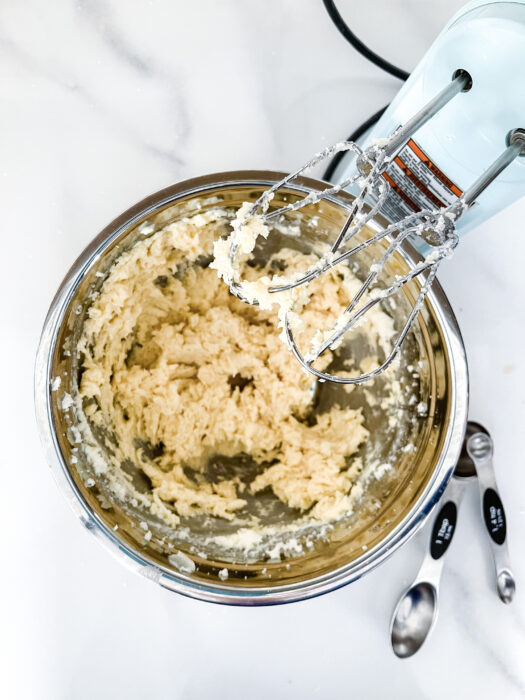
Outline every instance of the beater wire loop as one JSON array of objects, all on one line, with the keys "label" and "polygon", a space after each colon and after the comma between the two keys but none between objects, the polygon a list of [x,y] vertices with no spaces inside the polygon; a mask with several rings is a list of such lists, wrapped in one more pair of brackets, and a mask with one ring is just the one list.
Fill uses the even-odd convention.
[{"label": "beater wire loop", "polygon": [[[330,249],[297,278],[267,285],[265,291],[274,294],[294,290],[313,281],[329,270],[377,244],[381,251],[370,266],[363,282],[342,313],[328,331],[319,329],[310,342],[310,350],[306,355],[298,348],[292,321],[308,303],[311,295],[298,294],[287,297],[281,308],[281,318],[288,344],[303,367],[320,379],[346,384],[359,384],[380,374],[391,364],[421,309],[442,260],[450,256],[458,243],[455,223],[494,179],[519,156],[525,154],[525,129],[514,129],[508,136],[507,148],[454,203],[436,210],[420,210],[376,232],[366,228],[382,208],[391,189],[383,175],[408,138],[455,97],[470,88],[472,82],[468,73],[458,69],[450,82],[402,126],[395,130],[390,137],[363,149],[351,142],[338,143],[319,152],[308,162],[272,186],[234,223],[229,249],[230,277],[222,270],[221,275],[227,280],[232,291],[245,301],[250,298],[235,266],[241,238],[245,234],[243,252],[254,249],[258,236],[270,234],[266,225],[306,206],[331,197],[347,187],[359,190],[348,209],[345,221]],[[373,370],[356,377],[338,376],[318,370],[312,364],[327,350],[335,350],[345,335],[358,328],[372,309],[394,295],[420,275],[423,280],[406,322],[391,344],[391,349],[383,363]],[[312,191],[302,198],[273,210],[269,209],[271,201],[281,188],[293,185],[294,179],[335,154],[350,151],[356,155],[357,172],[336,185]],[[432,252],[421,262],[410,269],[406,274],[380,286],[380,275],[410,235],[428,242]],[[250,231],[244,230],[252,217],[260,217],[250,240]],[[362,234],[356,245],[348,246],[358,234]]]}]

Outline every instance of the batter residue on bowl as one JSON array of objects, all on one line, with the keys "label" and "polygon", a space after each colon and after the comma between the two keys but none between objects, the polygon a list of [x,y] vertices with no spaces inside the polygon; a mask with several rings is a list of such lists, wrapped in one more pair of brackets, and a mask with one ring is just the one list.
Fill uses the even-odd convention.
[{"label": "batter residue on bowl", "polygon": [[[330,522],[350,510],[353,487],[362,466],[355,453],[368,434],[361,411],[334,405],[324,413],[313,412],[314,385],[312,377],[305,373],[280,338],[276,313],[240,302],[209,266],[214,241],[229,229],[227,212],[214,210],[172,223],[119,257],[90,307],[79,346],[83,358],[79,395],[88,424],[111,446],[111,464],[97,467],[122,472],[129,462],[138,467],[152,484],[147,508],[173,526],[181,517],[204,513],[233,521],[242,512],[248,495],[270,488],[282,502],[319,522]],[[331,271],[312,285],[312,300],[304,314],[306,335],[339,315],[360,283],[349,270]],[[261,466],[253,479],[209,477],[207,466],[215,455],[231,457],[246,453]],[[284,248],[268,264],[267,271],[305,269],[316,258]],[[370,315],[366,331],[376,344],[386,343],[393,330],[391,318],[378,308]],[[259,277],[262,272],[248,267],[245,276]],[[330,363],[330,351],[323,360]]]}]

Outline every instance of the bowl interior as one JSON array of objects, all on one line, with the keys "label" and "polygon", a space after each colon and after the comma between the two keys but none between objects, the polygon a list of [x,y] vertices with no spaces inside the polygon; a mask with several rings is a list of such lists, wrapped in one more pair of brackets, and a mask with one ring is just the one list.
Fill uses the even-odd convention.
[{"label": "bowl interior", "polygon": [[[60,390],[49,392],[53,429],[63,465],[79,497],[85,502],[104,528],[127,547],[175,576],[188,576],[198,583],[243,589],[264,587],[268,589],[307,582],[358,562],[379,547],[413,512],[434,478],[446,440],[452,408],[453,377],[444,331],[431,304],[428,300],[402,348],[396,374],[403,391],[395,406],[386,407],[367,399],[365,389],[381,397],[384,379],[376,379],[372,388],[364,384],[348,394],[336,385],[325,383],[320,388],[319,411],[335,403],[362,408],[370,437],[361,450],[365,467],[362,477],[364,496],[357,501],[352,514],[321,532],[310,525],[289,530],[290,547],[283,549],[284,556],[239,556],[239,552],[208,543],[210,528],[217,534],[229,534],[233,525],[214,517],[184,518],[179,528],[170,528],[125,499],[119,500],[108,489],[102,477],[95,477],[90,459],[75,448],[74,432],[77,419],[72,409],[62,410],[64,391],[73,396],[77,393],[80,367],[75,349],[92,295],[98,290],[115,260],[144,236],[145,222],[150,235],[167,224],[214,207],[238,208],[244,201],[255,201],[265,188],[263,184],[233,182],[210,185],[198,192],[178,193],[108,227],[83,256],[81,272],[57,320],[49,370],[50,379],[61,376]],[[333,199],[305,207],[300,213],[301,238],[286,239],[286,245],[308,250],[319,240],[332,241],[346,218],[350,197],[344,193]],[[260,514],[262,502],[267,524],[294,525],[300,518],[297,512],[284,506],[265,492],[249,506]],[[418,292],[420,283],[415,280],[404,287],[391,306],[387,301],[384,306],[400,329]],[[291,202],[309,190],[304,185],[278,191],[271,207]],[[389,278],[406,272],[411,265],[409,258],[399,253],[388,263],[386,274]],[[367,473],[366,465],[372,462],[389,464],[393,466],[379,478]],[[363,277],[370,260],[365,254],[353,263],[358,276]],[[147,489],[138,472],[130,475],[136,489]],[[293,551],[297,537],[308,544],[299,555]],[[241,460],[227,468],[250,469],[249,459]],[[144,520],[154,536],[147,542],[144,538]],[[185,556],[194,561],[195,569],[190,573]],[[228,568],[227,585],[218,574]],[[183,552],[182,567],[173,554]],[[275,236],[275,246],[283,245],[283,239]]]}]

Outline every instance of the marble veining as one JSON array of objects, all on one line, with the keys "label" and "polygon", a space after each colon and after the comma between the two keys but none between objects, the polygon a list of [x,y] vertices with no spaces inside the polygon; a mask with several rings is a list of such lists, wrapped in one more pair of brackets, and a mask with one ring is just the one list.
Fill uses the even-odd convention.
[{"label": "marble veining", "polygon": [[[0,696],[48,700],[116,697],[233,698],[289,698],[393,698],[413,699],[525,697],[525,473],[520,439],[525,419],[525,278],[523,274],[525,198],[469,235],[439,273],[465,337],[471,372],[471,417],[486,424],[495,438],[498,480],[508,515],[510,550],[518,586],[515,602],[506,608],[497,599],[488,543],[482,530],[475,484],[469,485],[443,575],[440,616],[432,637],[414,659],[399,662],[389,649],[388,624],[395,602],[417,570],[429,535],[429,525],[377,570],[351,586],[318,599],[291,606],[251,610],[216,607],[180,598],[121,568],[79,527],[46,469],[32,414],[32,365],[44,314],[64,273],[81,250],[105,224],[138,199],[177,180],[211,172],[248,168],[292,169],[322,147],[340,139],[396,93],[398,82],[362,60],[335,31],[319,1],[277,0],[260,3],[229,0],[188,3],[181,0],[56,0],[52,3],[6,0],[0,5],[1,177],[3,273],[0,277],[4,337],[15,341],[0,344],[6,432],[3,436],[5,503],[0,510],[7,575],[0,585],[5,648],[0,656]],[[340,9],[358,33],[400,66],[410,69],[462,0],[375,0],[358,8],[348,0],[339,0]],[[17,494],[24,494],[23,516],[19,511]]]}]

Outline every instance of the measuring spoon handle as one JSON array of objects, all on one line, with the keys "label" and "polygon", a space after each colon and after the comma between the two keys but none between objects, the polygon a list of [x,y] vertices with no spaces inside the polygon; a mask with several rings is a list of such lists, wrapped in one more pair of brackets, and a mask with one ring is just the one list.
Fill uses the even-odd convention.
[{"label": "measuring spoon handle", "polygon": [[475,465],[478,479],[483,520],[489,537],[496,570],[497,588],[500,599],[506,604],[511,602],[514,596],[516,587],[515,580],[511,569],[507,541],[507,524],[505,510],[498,490],[493,463],[493,442],[489,435],[482,433],[476,433],[467,440],[467,452]]},{"label": "measuring spoon handle", "polygon": [[437,590],[438,588],[445,555],[451,543],[456,530],[459,507],[462,499],[464,488],[464,481],[452,477],[443,497],[443,502],[438,511],[433,523],[428,550],[421,567],[416,577],[415,582],[427,581],[433,584]]}]

